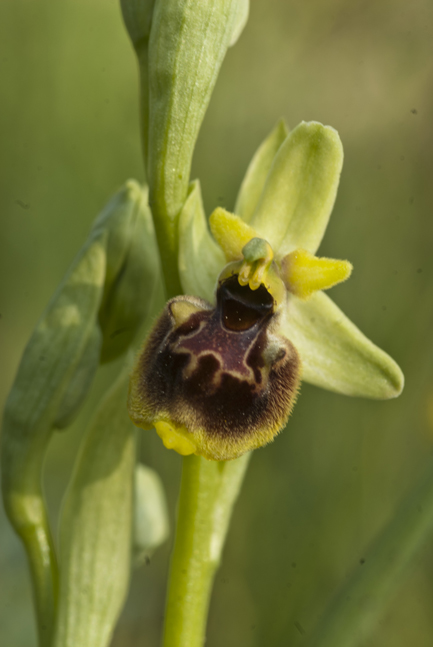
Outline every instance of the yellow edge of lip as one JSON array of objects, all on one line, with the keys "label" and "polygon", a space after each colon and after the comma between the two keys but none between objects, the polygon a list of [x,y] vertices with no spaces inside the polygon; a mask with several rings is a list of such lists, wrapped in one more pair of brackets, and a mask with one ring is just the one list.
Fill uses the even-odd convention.
[{"label": "yellow edge of lip", "polygon": [[155,428],[157,433],[160,437],[164,445],[167,449],[172,449],[181,455],[184,456],[190,455],[195,453],[197,449],[196,445],[190,440],[180,431],[167,422],[160,421],[155,423]]}]

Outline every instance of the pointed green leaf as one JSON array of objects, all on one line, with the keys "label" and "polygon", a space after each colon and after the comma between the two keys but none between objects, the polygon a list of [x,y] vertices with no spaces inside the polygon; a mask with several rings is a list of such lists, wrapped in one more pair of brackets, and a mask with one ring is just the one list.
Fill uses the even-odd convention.
[{"label": "pointed green leaf", "polygon": [[343,151],[339,135],[334,129],[315,122],[302,122],[288,136],[275,157],[257,208],[250,223],[271,245],[276,253],[281,257],[297,248],[303,248],[314,254],[322,239],[335,201],[343,160]]},{"label": "pointed green leaf", "polygon": [[215,288],[218,276],[226,262],[223,252],[212,237],[207,224],[202,201],[199,180],[191,184],[190,192],[181,213],[179,223],[179,272],[184,293],[201,297],[209,301],[213,301]]},{"label": "pointed green leaf", "polygon": [[254,155],[249,165],[246,173],[241,185],[234,211],[237,215],[241,216],[246,222],[250,222],[257,205],[276,154],[288,135],[288,130],[284,120],[280,120],[274,129],[262,143]]},{"label": "pointed green leaf", "polygon": [[329,297],[322,292],[318,292],[306,301],[302,301],[293,296],[289,298],[287,316],[287,321],[284,326],[284,333],[293,343],[300,355],[302,363],[302,376],[304,380],[320,387],[348,395],[366,397],[376,399],[384,399],[396,397],[401,393],[404,382],[403,374],[393,359],[364,336],[361,332],[342,312]]},{"label": "pointed green leaf", "polygon": [[100,406],[92,422],[76,464],[72,480],[66,495],[62,512],[60,531],[60,593],[56,631],[53,647],[105,647],[109,644],[114,627],[125,600],[129,580],[133,501],[133,479],[135,459],[134,427],[128,417],[125,405],[128,387],[128,375],[122,374],[118,381],[107,394]]},{"label": "pointed green leaf", "polygon": [[169,523],[167,506],[163,484],[158,474],[153,470],[139,463],[135,468],[134,492],[135,496],[134,505],[134,524],[133,533],[134,562],[137,567],[148,559],[156,548],[169,538]]}]

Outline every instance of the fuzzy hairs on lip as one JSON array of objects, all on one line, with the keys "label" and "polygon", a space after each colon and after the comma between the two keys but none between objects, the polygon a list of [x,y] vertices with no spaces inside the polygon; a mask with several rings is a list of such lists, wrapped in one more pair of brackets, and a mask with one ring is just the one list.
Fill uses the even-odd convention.
[{"label": "fuzzy hairs on lip", "polygon": [[228,460],[270,442],[286,423],[296,398],[299,383],[300,363],[298,353],[290,341],[278,333],[279,313],[275,311],[274,299],[262,284],[256,291],[239,284],[236,274],[219,283],[216,307],[201,299],[189,296],[179,296],[169,301],[153,328],[141,352],[132,376],[129,403],[130,416],[136,425],[146,428],[152,427],[158,420],[168,423],[192,442],[196,453],[215,460]]}]

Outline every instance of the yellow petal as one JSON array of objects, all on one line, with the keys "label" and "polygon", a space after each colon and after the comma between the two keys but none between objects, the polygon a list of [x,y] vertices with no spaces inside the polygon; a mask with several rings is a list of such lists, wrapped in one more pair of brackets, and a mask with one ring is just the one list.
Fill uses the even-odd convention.
[{"label": "yellow petal", "polygon": [[243,259],[242,251],[245,245],[253,238],[258,236],[255,230],[244,222],[240,217],[233,214],[218,206],[210,216],[209,223],[214,238],[223,250],[228,262]]},{"label": "yellow petal", "polygon": [[281,263],[281,275],[288,290],[300,298],[305,299],[309,297],[316,291],[328,289],[339,283],[348,279],[353,269],[351,264],[347,261],[338,260],[326,258],[318,258],[307,251],[302,249],[298,249],[284,257]]}]

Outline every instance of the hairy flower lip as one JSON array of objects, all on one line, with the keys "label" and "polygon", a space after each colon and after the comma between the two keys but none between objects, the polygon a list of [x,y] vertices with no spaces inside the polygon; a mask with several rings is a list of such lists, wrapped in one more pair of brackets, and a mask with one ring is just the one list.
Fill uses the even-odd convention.
[{"label": "hairy flower lip", "polygon": [[[209,219],[211,234],[206,221],[198,181],[192,185],[179,219],[179,272],[184,290],[203,297],[180,296],[170,300],[145,344],[132,376],[129,403],[130,415],[135,424],[144,428],[155,426],[165,445],[185,454],[193,452],[214,460],[227,460],[270,442],[286,423],[298,391],[302,360],[302,380],[348,395],[378,398],[396,397],[403,387],[403,375],[395,362],[362,334],[321,290],[347,278],[351,270],[350,262],[314,257],[323,236],[335,198],[342,161],[341,143],[335,130],[314,122],[300,124],[278,147],[273,164],[266,160],[267,178],[260,178],[262,192],[255,207],[244,191],[253,185],[251,177],[243,187],[244,194],[240,204],[248,205],[248,224],[239,216],[218,208]],[[261,173],[259,159],[254,161],[254,174]],[[248,354],[255,345],[255,360],[248,362]],[[293,186],[287,186],[287,177],[298,182]],[[216,306],[211,304],[217,283]],[[266,302],[263,295],[271,295],[273,302]]]},{"label": "hairy flower lip", "polygon": [[183,453],[196,453],[214,460],[230,460],[271,441],[284,425],[293,407],[299,384],[300,362],[295,347],[279,333],[280,314],[275,311],[275,301],[264,285],[255,291],[239,284],[237,274],[220,281],[215,308],[205,301],[188,296],[176,297],[168,303],[145,344],[132,375],[128,410],[134,423],[143,427],[155,425],[165,444]]}]

